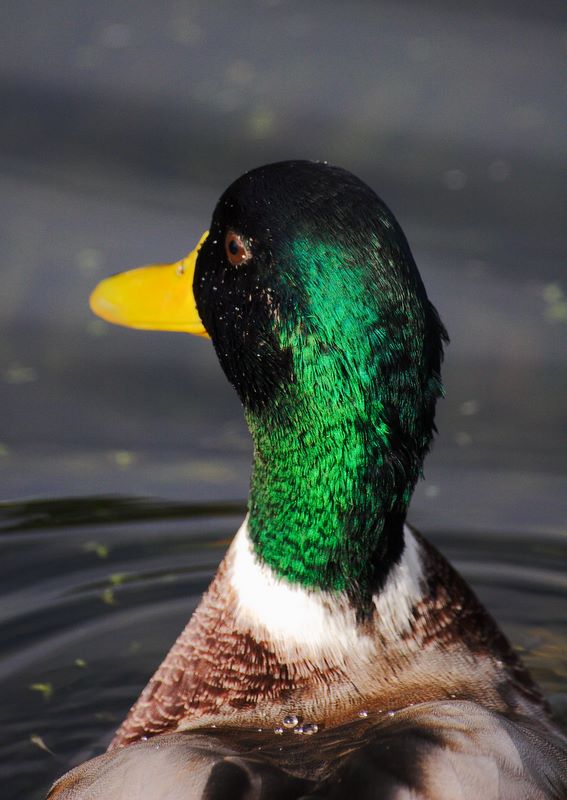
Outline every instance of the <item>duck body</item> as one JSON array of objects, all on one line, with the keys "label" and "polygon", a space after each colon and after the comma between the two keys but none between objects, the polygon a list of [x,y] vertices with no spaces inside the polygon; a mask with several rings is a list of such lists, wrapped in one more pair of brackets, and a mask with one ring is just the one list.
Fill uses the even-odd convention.
[{"label": "duck body", "polygon": [[199,249],[162,276],[167,281],[189,279],[196,301],[182,312],[156,306],[154,284],[148,307],[138,288],[148,272],[127,273],[103,283],[92,301],[96,311],[109,320],[138,327],[161,327],[210,335],[223,369],[242,400],[255,447],[248,514],[199,607],[119,729],[107,753],[71,771],[53,786],[49,800],[179,800],[183,798],[405,798],[418,800],[567,798],[567,741],[552,722],[542,695],[498,628],[460,576],[431,545],[405,523],[406,510],[433,435],[435,401],[441,393],[440,366],[445,331],[426,294],[402,231],[386,207],[367,186],[343,170],[311,162],[282,162],[247,173],[223,194]]}]

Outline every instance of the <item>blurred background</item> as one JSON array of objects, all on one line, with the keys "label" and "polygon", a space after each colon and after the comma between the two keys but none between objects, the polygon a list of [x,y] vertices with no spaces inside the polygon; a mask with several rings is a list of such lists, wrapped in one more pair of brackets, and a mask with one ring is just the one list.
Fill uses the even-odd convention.
[{"label": "blurred background", "polygon": [[[0,540],[5,552],[4,612],[15,620],[0,672],[15,704],[36,704],[25,719],[14,711],[10,724],[26,740],[58,722],[56,679],[45,675],[50,630],[65,628],[60,592],[85,565],[78,557],[103,560],[116,531],[107,529],[93,544],[87,535],[76,552],[66,549],[67,523],[116,515],[116,506],[101,497],[129,497],[158,503],[245,501],[252,450],[238,401],[222,375],[209,342],[188,336],[139,332],[108,326],[90,314],[86,298],[102,276],[145,263],[175,260],[191,249],[206,228],[218,194],[247,168],[285,158],[323,159],[348,168],[372,186],[393,210],[406,233],[427,288],[452,337],[443,366],[447,397],[438,406],[438,438],[413,501],[410,519],[426,531],[515,537],[504,552],[540,547],[545,534],[550,560],[564,559],[567,528],[567,112],[567,5],[561,0],[323,2],[288,0],[70,1],[4,0],[1,7],[0,90],[0,272],[0,494],[7,532]],[[37,741],[26,750],[10,749],[12,786],[29,792],[18,765],[50,757]],[[552,640],[557,697],[567,678],[565,636]],[[48,628],[31,610],[58,597]],[[553,604],[538,611],[540,627],[565,615]],[[79,584],[90,598],[110,589],[106,584]],[[505,612],[518,598],[510,594],[491,600]],[[560,573],[553,578],[564,603],[566,587]],[[38,539],[36,524],[49,527],[51,539]],[[117,714],[133,699],[125,689]],[[67,739],[57,752],[77,752]],[[41,778],[63,771],[58,761]],[[152,672],[153,650],[141,672]],[[76,695],[67,695],[68,707],[77,707]]]},{"label": "blurred background", "polygon": [[354,171],[380,194],[401,221],[431,297],[452,335],[444,370],[448,398],[439,407],[439,438],[416,498],[416,518],[472,525],[561,525],[566,523],[567,252],[567,9],[563,2],[367,2],[343,3],[254,0],[237,2],[38,2],[23,0],[2,3],[0,170],[1,174],[0,263],[1,486],[6,499],[116,492],[179,498],[246,495],[250,446],[238,402],[220,372],[209,343],[183,336],[113,329],[92,317],[86,303],[91,288],[105,275],[147,262],[175,260],[190,249],[207,225],[217,196],[240,173],[264,162],[287,158],[325,159]]}]

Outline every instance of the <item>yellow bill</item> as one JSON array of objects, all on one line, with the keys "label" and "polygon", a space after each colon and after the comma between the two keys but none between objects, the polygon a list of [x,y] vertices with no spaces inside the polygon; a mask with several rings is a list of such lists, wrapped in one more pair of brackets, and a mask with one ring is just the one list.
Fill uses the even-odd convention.
[{"label": "yellow bill", "polygon": [[208,231],[203,234],[194,250],[184,258],[174,264],[145,266],[112,276],[99,283],[90,297],[90,306],[93,312],[106,321],[124,326],[142,329],[184,332],[209,337],[197,311],[193,290],[193,283],[196,261],[199,250],[208,235]]}]

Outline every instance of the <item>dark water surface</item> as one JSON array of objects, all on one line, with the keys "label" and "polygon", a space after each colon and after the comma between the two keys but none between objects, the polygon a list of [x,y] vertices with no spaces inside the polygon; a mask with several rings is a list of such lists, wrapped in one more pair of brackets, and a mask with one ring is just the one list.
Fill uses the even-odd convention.
[{"label": "dark water surface", "polygon": [[[4,577],[1,590],[1,639],[3,647],[0,668],[1,710],[0,779],[3,798],[42,798],[51,781],[73,764],[103,751],[112,733],[196,606],[242,517],[244,504],[187,505],[101,497],[2,505],[0,544]],[[567,730],[567,543],[563,536],[548,534],[496,533],[474,534],[433,531],[428,535],[465,575],[508,634],[548,696],[558,721]]]}]

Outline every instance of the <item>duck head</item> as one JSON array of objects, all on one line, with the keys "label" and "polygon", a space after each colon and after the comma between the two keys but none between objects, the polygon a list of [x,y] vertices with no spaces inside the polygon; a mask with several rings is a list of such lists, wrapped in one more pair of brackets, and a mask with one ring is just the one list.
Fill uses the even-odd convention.
[{"label": "duck head", "polygon": [[390,211],[369,187],[345,170],[322,163],[290,161],[263,166],[243,175],[224,192],[215,209],[209,231],[190,255],[173,265],[141,268],[106,280],[92,293],[92,310],[110,321],[135,327],[185,331],[210,336],[224,371],[242,401],[255,446],[249,505],[249,530],[256,552],[280,577],[314,589],[346,592],[357,598],[362,609],[403,549],[402,527],[408,505],[433,435],[436,398],[441,394],[440,366],[446,333],[427,295],[403,233]]}]

